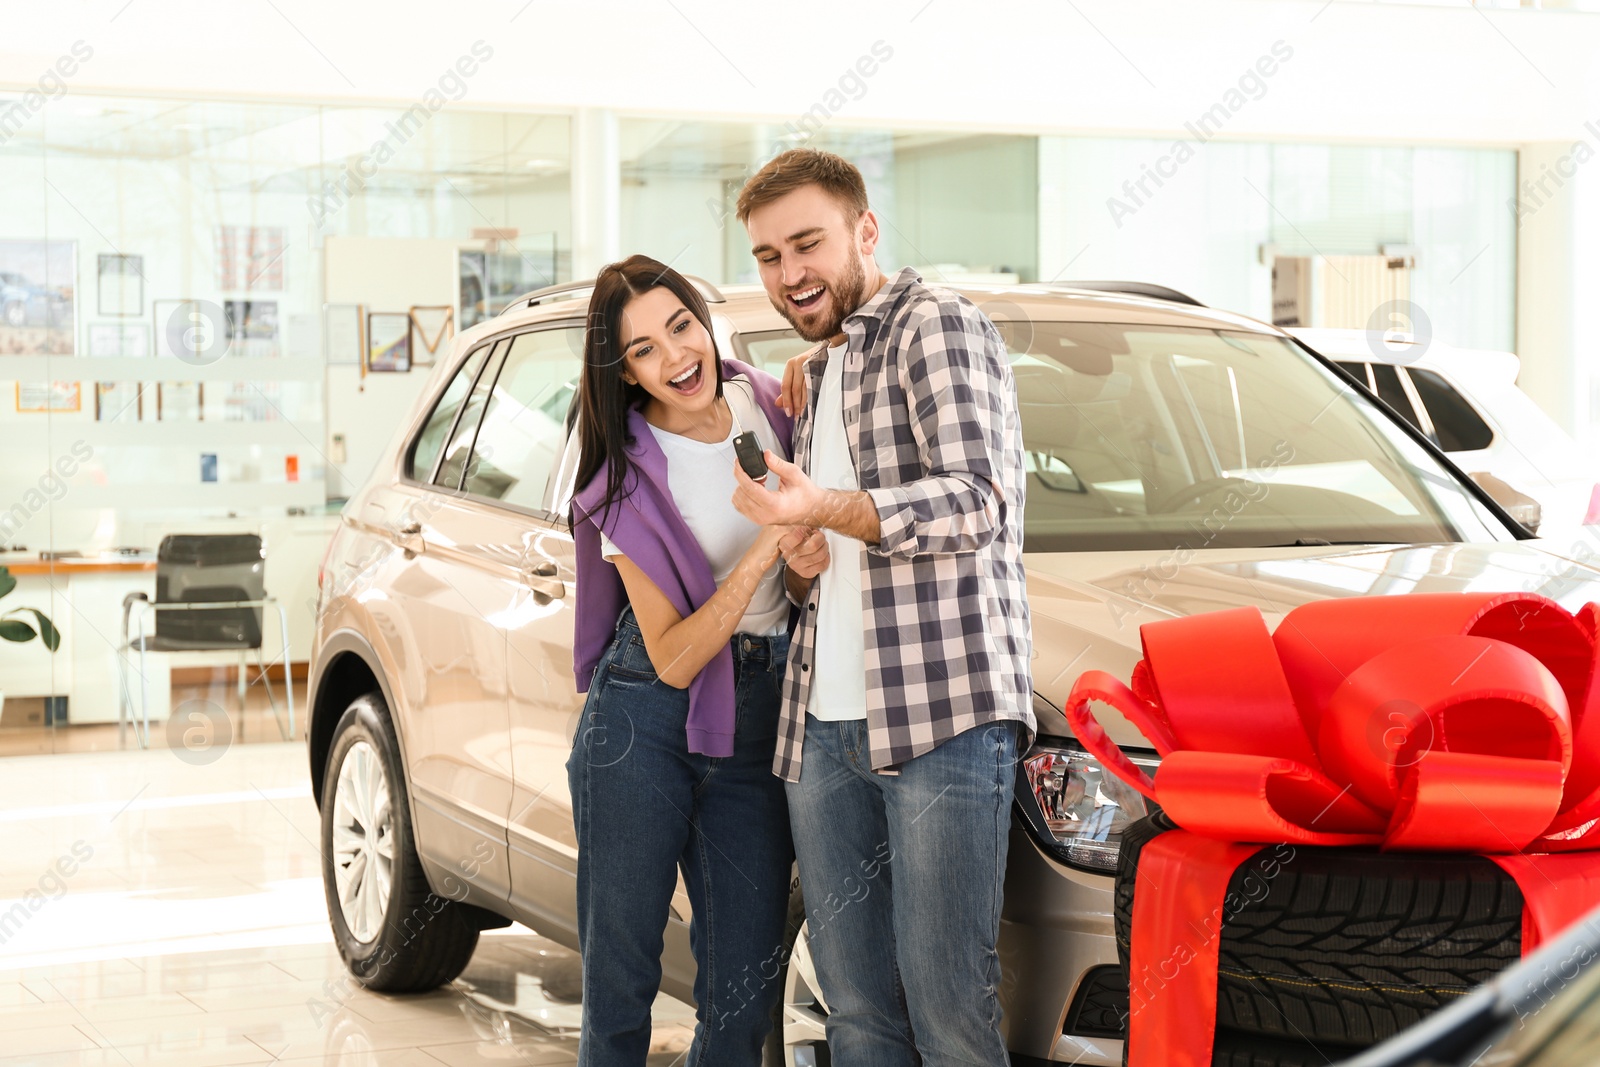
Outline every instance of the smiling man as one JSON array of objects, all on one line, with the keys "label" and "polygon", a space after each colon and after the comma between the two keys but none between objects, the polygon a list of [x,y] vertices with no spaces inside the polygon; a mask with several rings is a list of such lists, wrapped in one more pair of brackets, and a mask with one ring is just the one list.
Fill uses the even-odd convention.
[{"label": "smiling man", "polygon": [[789,592],[801,609],[786,677],[775,771],[785,780],[818,977],[829,1006],[828,1040],[835,1062],[883,1067],[1008,1063],[1000,1031],[998,935],[1015,763],[1032,732],[1029,619],[1021,561],[1024,472],[1019,414],[1007,350],[992,322],[959,294],[925,285],[913,269],[886,278],[873,259],[880,232],[858,169],[832,153],[798,148],[776,156],[748,181],[737,202],[768,297],[803,338],[821,343],[804,365],[806,401],[796,420],[793,464],[769,452],[766,461],[780,479],[775,491],[740,474],[734,505],[755,522],[806,525],[826,531],[831,562],[814,582],[789,579]]}]

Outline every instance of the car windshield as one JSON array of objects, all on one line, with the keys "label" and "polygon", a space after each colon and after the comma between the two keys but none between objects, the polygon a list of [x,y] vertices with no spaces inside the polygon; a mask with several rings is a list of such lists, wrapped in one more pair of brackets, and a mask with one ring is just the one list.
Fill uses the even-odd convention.
[{"label": "car windshield", "polygon": [[[1355,543],[1427,543],[1508,539],[1514,536],[1460,481],[1362,394],[1284,338],[1246,331],[1145,325],[996,319],[1010,354],[1021,413],[1026,465],[1025,550],[1029,552],[1225,548]],[[753,361],[781,374],[782,360],[804,346],[785,331],[741,338]]]}]

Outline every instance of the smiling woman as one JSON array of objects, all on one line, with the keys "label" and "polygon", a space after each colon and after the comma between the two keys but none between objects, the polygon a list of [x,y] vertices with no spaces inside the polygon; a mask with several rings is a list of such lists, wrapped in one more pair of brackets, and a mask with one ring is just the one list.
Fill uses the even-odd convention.
[{"label": "smiling woman", "polygon": [[[796,554],[811,533],[754,524],[734,510],[736,436],[750,434],[769,452],[787,457],[792,424],[777,408],[778,383],[771,376],[718,354],[704,299],[683,276],[649,257],[636,256],[601,270],[590,301],[577,429],[581,455],[571,510],[577,581],[585,594],[575,602],[574,671],[577,691],[587,693],[567,767],[577,841],[577,933],[583,955],[584,1013],[579,1062],[587,1067],[643,1065],[648,1049],[652,1003],[662,982],[661,945],[680,868],[694,918],[695,992],[701,1020],[688,1060],[753,1066],[759,1063],[780,988],[772,982],[754,995],[717,975],[743,976],[783,943],[792,856],[783,784],[769,771],[776,743],[780,686],[787,661],[790,617],[779,556],[809,580],[827,558]],[[647,794],[666,803],[638,803]]]},{"label": "smiling woman", "polygon": [[[711,366],[714,354],[708,329],[695,318],[672,290],[660,286],[635,296],[621,312],[622,334],[630,339],[624,343],[622,378],[629,385],[640,385],[651,396],[644,409],[647,420],[667,431],[699,438],[716,435],[716,424],[721,420],[714,403],[721,395],[719,371]],[[704,388],[708,380],[714,385]]]},{"label": "smiling woman", "polygon": [[[705,326],[710,317],[703,298],[689,283],[674,284],[679,275],[648,257],[636,256],[610,268],[611,285],[603,290],[598,280],[590,305],[589,328],[585,337],[585,360],[578,400],[580,414],[577,431],[581,442],[577,486],[586,486],[604,466],[608,475],[601,510],[619,499],[627,469],[628,412],[636,406],[658,400],[636,375],[635,367],[643,367],[649,382],[660,382],[659,361],[648,358],[662,343],[648,344],[649,333],[666,331],[668,318],[674,327],[688,328],[687,317],[701,325],[692,345],[712,350]],[[643,309],[654,309],[656,320],[637,314],[637,328],[645,334],[622,336],[622,312],[634,299],[653,294]],[[711,372],[717,377],[711,399],[722,397],[721,366],[712,360]],[[674,375],[682,372],[688,359],[674,359]],[[690,315],[680,316],[666,305],[672,302]],[[703,410],[709,405],[703,402],[691,410]]]}]

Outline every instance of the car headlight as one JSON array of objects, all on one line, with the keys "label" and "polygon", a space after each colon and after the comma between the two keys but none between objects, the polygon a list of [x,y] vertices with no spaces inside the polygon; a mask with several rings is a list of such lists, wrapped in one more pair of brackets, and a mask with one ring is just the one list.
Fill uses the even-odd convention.
[{"label": "car headlight", "polygon": [[[1066,864],[1097,873],[1115,873],[1123,831],[1128,825],[1150,813],[1154,806],[1140,793],[1109,772],[1095,759],[1071,740],[1043,737],[1027,752],[1020,766],[1016,789],[1018,803],[1035,838],[1050,853]],[[1144,772],[1153,774],[1160,761],[1156,756],[1129,756]]]}]

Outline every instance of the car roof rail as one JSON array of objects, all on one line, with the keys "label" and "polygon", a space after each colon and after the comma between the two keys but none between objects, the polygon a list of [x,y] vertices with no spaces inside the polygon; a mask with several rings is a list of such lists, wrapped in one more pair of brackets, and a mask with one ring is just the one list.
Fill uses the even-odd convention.
[{"label": "car roof rail", "polygon": [[[515,308],[530,308],[560,300],[587,299],[592,293],[595,284],[592,280],[548,286],[523,294],[510,301],[498,314],[502,315]],[[727,299],[715,285],[696,276],[685,274],[684,278],[693,286],[708,303],[716,304],[725,303]]]},{"label": "car roof rail", "polygon": [[1089,280],[1050,283],[1049,288],[1067,288],[1142,296],[1198,307],[1207,306],[1191,296],[1169,287],[1146,282],[1126,281]]}]

